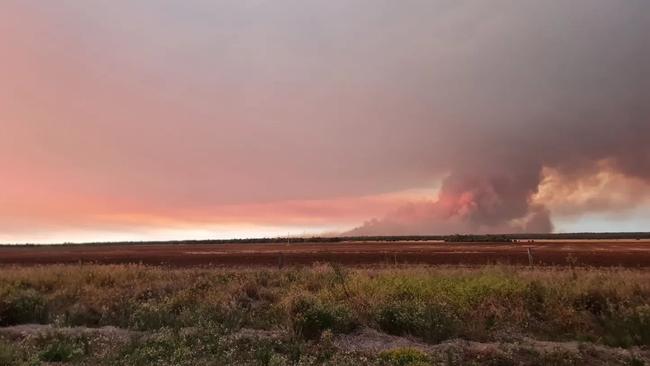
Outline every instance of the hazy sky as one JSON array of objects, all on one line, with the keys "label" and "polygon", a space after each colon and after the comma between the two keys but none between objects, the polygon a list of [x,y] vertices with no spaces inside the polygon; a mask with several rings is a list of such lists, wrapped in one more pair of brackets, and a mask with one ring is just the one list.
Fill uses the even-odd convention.
[{"label": "hazy sky", "polygon": [[271,236],[302,233],[417,234],[476,232],[650,230],[650,2],[646,0],[400,0],[231,0],[59,0],[1,0],[0,5],[0,242],[44,242],[100,240]]}]

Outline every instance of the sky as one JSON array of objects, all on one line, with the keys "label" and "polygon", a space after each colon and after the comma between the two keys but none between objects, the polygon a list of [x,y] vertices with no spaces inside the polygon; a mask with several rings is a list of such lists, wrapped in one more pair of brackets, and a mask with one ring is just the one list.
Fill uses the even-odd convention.
[{"label": "sky", "polygon": [[191,239],[301,235],[367,235],[605,231],[648,231],[650,227],[650,3],[646,0],[402,0],[90,0],[4,0],[0,2],[0,243]]}]

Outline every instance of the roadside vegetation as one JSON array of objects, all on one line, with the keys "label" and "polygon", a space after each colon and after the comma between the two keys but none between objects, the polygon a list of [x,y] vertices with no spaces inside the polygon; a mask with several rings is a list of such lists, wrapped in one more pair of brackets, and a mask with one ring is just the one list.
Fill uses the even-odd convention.
[{"label": "roadside vegetation", "polygon": [[303,268],[271,269],[176,269],[135,265],[99,266],[0,267],[0,366],[56,363],[94,365],[516,365],[573,365],[592,364],[644,365],[648,360],[650,341],[650,271],[626,269],[554,268],[533,269],[509,266],[493,266],[473,268],[443,267],[399,267],[347,268],[326,264]]}]

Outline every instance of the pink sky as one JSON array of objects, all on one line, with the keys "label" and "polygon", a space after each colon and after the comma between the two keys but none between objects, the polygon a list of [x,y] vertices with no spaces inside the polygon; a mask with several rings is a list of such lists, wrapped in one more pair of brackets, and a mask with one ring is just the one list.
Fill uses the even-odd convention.
[{"label": "pink sky", "polygon": [[[576,230],[647,230],[650,169],[649,70],[650,5],[643,1],[578,0],[569,7],[562,1],[343,1],[152,1],[67,0],[51,4],[30,0],[5,0],[0,5],[0,242],[58,242],[63,241],[272,236],[345,232],[358,227],[366,232],[429,234],[461,231]],[[545,215],[537,226],[520,224],[538,213]],[[378,227],[363,225],[375,217]],[[416,219],[403,212],[421,212]]]}]

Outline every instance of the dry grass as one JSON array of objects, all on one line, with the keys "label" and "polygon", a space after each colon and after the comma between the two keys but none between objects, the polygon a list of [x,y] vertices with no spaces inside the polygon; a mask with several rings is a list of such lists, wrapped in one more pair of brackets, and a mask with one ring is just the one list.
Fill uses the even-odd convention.
[{"label": "dry grass", "polygon": [[[93,359],[80,340],[54,347],[51,341],[28,342],[14,350],[2,351],[25,360],[49,350],[49,354],[74,362],[110,362],[114,364],[146,364],[153,361],[142,354],[143,348],[160,358],[161,364],[186,359],[198,364],[208,359],[235,360],[242,364],[323,364],[332,360],[345,365],[345,357],[351,357],[351,364],[364,364],[356,356],[344,354],[323,346],[323,334],[349,333],[361,328],[371,328],[394,335],[412,337],[430,345],[456,338],[485,342],[505,342],[520,337],[556,341],[579,340],[610,346],[643,347],[650,346],[650,271],[626,269],[570,269],[552,268],[534,269],[506,266],[470,268],[444,267],[393,267],[354,269],[326,265],[280,270],[264,269],[173,269],[121,264],[117,266],[75,266],[7,267],[0,269],[0,326],[31,323],[92,327],[111,326],[146,332],[154,336],[114,351],[111,356]],[[227,354],[228,337],[242,329],[252,329],[282,333],[281,339],[244,347],[240,355]],[[365,355],[369,365],[392,359]],[[168,343],[180,353],[166,354]],[[318,354],[319,359],[304,361],[309,354]],[[44,351],[38,343],[51,344]],[[203,348],[195,346],[199,340]]]}]

